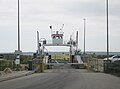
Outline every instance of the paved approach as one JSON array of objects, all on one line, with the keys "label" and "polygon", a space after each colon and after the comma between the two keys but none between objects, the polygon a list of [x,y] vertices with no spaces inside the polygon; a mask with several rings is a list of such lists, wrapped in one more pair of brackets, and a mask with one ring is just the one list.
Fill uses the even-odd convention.
[{"label": "paved approach", "polygon": [[85,70],[81,69],[54,69],[50,70],[46,70],[45,73],[38,73],[24,77],[10,80],[2,82],[0,82],[0,89],[120,89],[120,78],[118,77],[117,77],[110,75],[102,73],[89,73]]}]

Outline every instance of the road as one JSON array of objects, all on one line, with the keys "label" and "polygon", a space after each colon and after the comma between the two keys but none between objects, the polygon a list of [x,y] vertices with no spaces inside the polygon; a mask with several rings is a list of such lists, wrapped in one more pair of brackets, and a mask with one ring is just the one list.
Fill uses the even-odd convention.
[{"label": "road", "polygon": [[86,70],[82,69],[53,69],[51,70],[46,70],[45,73],[38,73],[31,75],[20,78],[10,80],[2,82],[0,82],[0,89],[120,89],[120,78],[110,75],[102,73],[91,73],[93,72],[88,73]]}]

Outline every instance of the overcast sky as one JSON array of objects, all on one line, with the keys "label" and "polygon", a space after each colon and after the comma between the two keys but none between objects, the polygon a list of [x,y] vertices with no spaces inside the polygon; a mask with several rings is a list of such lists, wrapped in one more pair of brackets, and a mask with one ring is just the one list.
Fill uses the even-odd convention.
[{"label": "overcast sky", "polygon": [[[77,31],[79,31],[79,47],[83,52],[83,18],[86,18],[86,50],[89,51],[106,51],[106,0],[20,0],[20,22],[21,42],[21,50],[24,51],[36,51],[37,47],[36,43],[36,32],[39,31],[40,33],[40,37],[45,38],[48,40],[51,40],[50,32],[51,32],[49,28],[50,25],[53,25],[54,29],[60,29],[63,23],[64,25],[64,29],[63,27],[64,35],[64,41],[68,40],[70,35],[72,34],[74,39],[75,33]],[[17,0],[0,0],[0,52],[14,52],[17,48]],[[109,23],[110,51],[118,51],[120,52],[120,5],[120,0],[109,0]]]}]

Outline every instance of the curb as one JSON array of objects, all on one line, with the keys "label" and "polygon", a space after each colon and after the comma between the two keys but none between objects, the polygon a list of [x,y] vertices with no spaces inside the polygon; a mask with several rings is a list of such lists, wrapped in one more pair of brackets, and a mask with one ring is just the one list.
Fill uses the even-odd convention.
[{"label": "curb", "polygon": [[19,75],[12,76],[4,78],[1,78],[0,81],[1,82],[13,79],[22,77],[34,74],[35,72],[36,71],[31,71],[31,72]]}]

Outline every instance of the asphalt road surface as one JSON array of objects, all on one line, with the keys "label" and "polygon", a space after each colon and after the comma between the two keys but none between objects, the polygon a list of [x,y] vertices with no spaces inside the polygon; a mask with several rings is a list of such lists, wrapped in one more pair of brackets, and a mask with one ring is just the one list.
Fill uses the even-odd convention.
[{"label": "asphalt road surface", "polygon": [[58,69],[46,70],[45,73],[38,73],[24,77],[10,80],[2,82],[0,82],[0,89],[120,89],[120,78],[110,75],[102,73],[91,73],[93,72],[88,73],[86,70],[82,69],[67,69],[61,68],[63,69]]}]

